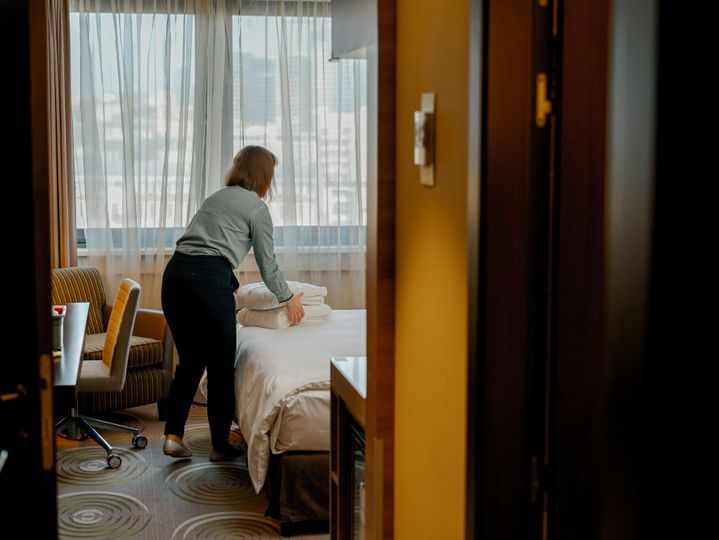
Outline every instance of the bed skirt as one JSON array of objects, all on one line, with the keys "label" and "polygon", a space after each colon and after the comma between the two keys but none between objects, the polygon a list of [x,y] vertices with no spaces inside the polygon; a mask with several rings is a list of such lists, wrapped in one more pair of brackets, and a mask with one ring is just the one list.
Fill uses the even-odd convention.
[{"label": "bed skirt", "polygon": [[325,533],[329,532],[330,504],[329,452],[288,452],[271,456],[265,489],[270,500],[266,515],[280,521],[282,536],[305,534]]}]

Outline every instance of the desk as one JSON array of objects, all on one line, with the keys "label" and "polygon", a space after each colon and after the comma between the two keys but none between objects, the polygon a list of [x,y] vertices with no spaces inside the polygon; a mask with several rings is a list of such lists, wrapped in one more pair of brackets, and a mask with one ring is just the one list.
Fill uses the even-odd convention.
[{"label": "desk", "polygon": [[54,362],[54,390],[56,410],[65,410],[76,407],[77,384],[80,376],[89,310],[89,302],[66,304],[67,308],[63,323],[63,344],[62,357]]},{"label": "desk", "polygon": [[342,357],[331,359],[331,474],[331,539],[365,539],[365,452],[364,436],[366,388],[367,384],[367,357]]},{"label": "desk", "polygon": [[352,415],[359,423],[363,428],[365,421],[365,406],[367,379],[367,366],[366,357],[339,357],[331,359],[331,386],[332,390],[344,403]]}]

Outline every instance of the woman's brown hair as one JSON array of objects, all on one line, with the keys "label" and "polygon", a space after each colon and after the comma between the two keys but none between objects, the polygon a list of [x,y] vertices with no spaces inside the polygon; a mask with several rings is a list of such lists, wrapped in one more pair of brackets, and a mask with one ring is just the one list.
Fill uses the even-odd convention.
[{"label": "woman's brown hair", "polygon": [[234,158],[232,166],[225,176],[225,186],[239,186],[257,193],[260,198],[266,197],[270,190],[277,160],[274,154],[262,146],[246,146],[239,151]]}]

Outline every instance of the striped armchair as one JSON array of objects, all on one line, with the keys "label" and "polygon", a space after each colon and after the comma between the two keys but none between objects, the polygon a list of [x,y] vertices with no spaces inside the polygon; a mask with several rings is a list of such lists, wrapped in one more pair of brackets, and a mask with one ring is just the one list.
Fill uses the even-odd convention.
[{"label": "striped armchair", "polygon": [[[138,309],[130,345],[126,382],[122,392],[83,392],[78,395],[79,409],[90,415],[157,402],[159,419],[164,420],[166,411],[165,402],[173,376],[173,339],[162,312],[158,310]],[[70,267],[51,270],[52,301],[55,305],[76,302],[89,302],[90,306],[84,360],[101,360],[107,324],[113,306],[107,304],[104,286],[99,270],[94,267]]]}]

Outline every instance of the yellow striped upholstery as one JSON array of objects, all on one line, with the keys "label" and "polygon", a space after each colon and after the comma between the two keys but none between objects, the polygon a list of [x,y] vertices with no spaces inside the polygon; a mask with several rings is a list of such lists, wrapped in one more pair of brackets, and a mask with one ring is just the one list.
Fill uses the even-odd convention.
[{"label": "yellow striped upholstery", "polygon": [[88,333],[91,334],[104,332],[103,310],[106,300],[103,282],[99,270],[94,267],[68,267],[70,268],[52,269],[51,276],[52,304],[62,304],[78,302],[90,302],[88,326]]},{"label": "yellow striped upholstery", "polygon": [[[130,343],[130,352],[128,362],[128,369],[159,364],[163,361],[163,345],[159,340],[138,336],[132,336]],[[84,360],[101,360],[105,343],[105,333],[86,335],[84,354]]]}]

